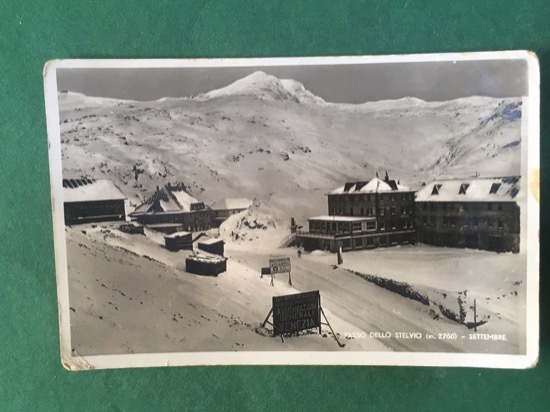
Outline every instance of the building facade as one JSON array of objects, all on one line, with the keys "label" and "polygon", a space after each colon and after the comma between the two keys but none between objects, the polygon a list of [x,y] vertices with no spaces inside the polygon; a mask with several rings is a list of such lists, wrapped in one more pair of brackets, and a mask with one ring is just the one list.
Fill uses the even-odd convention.
[{"label": "building facade", "polygon": [[183,186],[167,184],[163,188],[158,188],[153,195],[142,204],[136,208],[134,212],[130,214],[131,218],[136,220],[140,223],[154,229],[167,233],[172,233],[178,231],[185,231],[189,232],[206,230],[211,228],[212,216],[212,211],[202,202],[194,198],[188,194]]},{"label": "building facade", "polygon": [[516,199],[519,192],[520,176],[485,179],[440,180],[430,183],[418,191],[416,199],[416,223],[418,242],[440,246],[481,249],[499,252],[511,252],[518,253],[520,248],[520,209]]},{"label": "building facade", "polygon": [[307,250],[321,249],[335,252],[340,248],[345,251],[405,244],[412,244],[416,243],[415,228],[415,201],[414,192],[394,180],[389,179],[387,173],[385,179],[374,178],[370,181],[350,182],[328,194],[328,215],[308,218],[308,230],[297,230],[295,243],[302,246]]},{"label": "building facade", "polygon": [[251,200],[244,198],[228,198],[216,202],[212,204],[211,208],[213,212],[212,217],[212,227],[218,227],[226,220],[231,216],[238,213],[248,209],[253,203]]},{"label": "building facade", "polygon": [[78,178],[76,179],[63,179],[64,216],[66,225],[97,222],[112,221],[126,221],[125,202],[125,196],[113,182],[105,179],[98,179]]}]

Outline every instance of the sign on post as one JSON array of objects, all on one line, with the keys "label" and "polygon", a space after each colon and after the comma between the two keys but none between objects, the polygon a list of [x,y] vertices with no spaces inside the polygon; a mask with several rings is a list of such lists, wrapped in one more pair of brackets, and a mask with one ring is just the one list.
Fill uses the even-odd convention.
[{"label": "sign on post", "polygon": [[288,281],[289,285],[292,285],[291,272],[291,268],[290,257],[277,257],[275,258],[270,258],[269,260],[271,272],[271,285],[274,286],[273,275],[280,273],[289,273],[289,279]]},{"label": "sign on post", "polygon": [[319,333],[321,333],[321,314],[320,295],[319,291],[312,291],[308,292],[281,296],[272,296],[273,325],[273,336],[295,333],[305,329],[319,328]]},{"label": "sign on post", "polygon": [[284,273],[290,273],[291,269],[290,257],[279,257],[277,258],[271,258],[270,257],[269,262],[271,269],[271,273],[273,274]]}]

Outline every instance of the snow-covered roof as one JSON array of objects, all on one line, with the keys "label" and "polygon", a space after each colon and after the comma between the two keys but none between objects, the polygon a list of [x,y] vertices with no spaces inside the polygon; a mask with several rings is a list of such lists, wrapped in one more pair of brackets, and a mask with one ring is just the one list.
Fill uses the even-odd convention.
[{"label": "snow-covered roof", "polygon": [[208,263],[219,263],[227,260],[226,258],[218,256],[218,255],[209,254],[208,252],[201,251],[199,254],[198,252],[195,254],[187,257],[186,259],[196,261]]},{"label": "snow-covered roof", "polygon": [[64,202],[78,202],[89,201],[112,200],[123,200],[127,198],[124,195],[112,181],[105,179],[83,179],[63,179],[63,196]]},{"label": "snow-covered roof", "polygon": [[341,194],[364,193],[373,193],[397,191],[410,191],[408,187],[402,185],[394,180],[386,179],[383,180],[376,177],[368,181],[348,182],[344,185],[332,191],[330,194]]},{"label": "snow-covered roof", "polygon": [[157,188],[156,192],[149,198],[135,209],[132,215],[136,215],[150,213],[175,213],[190,212],[193,210],[192,205],[197,204],[203,205],[204,204],[185,191],[184,187],[167,185],[161,188]]},{"label": "snow-covered roof", "polygon": [[377,219],[374,217],[362,217],[340,216],[332,216],[324,215],[326,216],[321,216],[311,217],[307,219],[310,220],[322,220],[329,221],[327,220],[338,222],[346,222],[367,221],[373,221]]},{"label": "snow-covered roof", "polygon": [[443,180],[435,181],[425,186],[417,192],[416,201],[432,201],[436,202],[461,201],[482,201],[486,202],[495,201],[514,201],[520,190],[520,176],[508,176],[510,177],[486,178],[478,178]]},{"label": "snow-covered roof", "polygon": [[252,205],[252,201],[246,198],[226,198],[228,199],[223,199],[216,202],[211,206],[211,209],[216,210],[238,210],[242,209],[243,210],[248,208]]},{"label": "snow-covered roof", "polygon": [[165,238],[174,238],[190,236],[191,234],[190,232],[180,231],[181,232],[176,232],[169,235],[166,235]]}]

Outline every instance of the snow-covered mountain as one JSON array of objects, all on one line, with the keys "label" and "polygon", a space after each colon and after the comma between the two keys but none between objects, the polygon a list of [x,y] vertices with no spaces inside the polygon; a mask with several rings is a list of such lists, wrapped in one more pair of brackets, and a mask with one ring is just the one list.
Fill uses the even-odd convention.
[{"label": "snow-covered mountain", "polygon": [[294,80],[281,80],[261,72],[256,72],[223,88],[194,97],[165,99],[149,102],[141,102],[92,97],[70,92],[59,94],[63,167],[64,177],[85,176],[108,178],[117,183],[134,205],[151,194],[158,184],[183,182],[192,195],[208,203],[227,197],[244,197],[256,200],[267,208],[277,221],[288,221],[292,215],[301,221],[312,214],[326,213],[326,193],[348,180],[368,180],[377,172],[389,171],[390,177],[414,188],[438,176],[487,176],[520,174],[521,97],[502,99],[475,96],[446,102],[430,102],[409,98],[392,101],[370,102],[356,105],[328,103]]},{"label": "snow-covered mountain", "polygon": [[303,84],[291,79],[279,79],[276,77],[265,73],[261,71],[257,71],[223,88],[211,91],[201,96],[202,98],[209,99],[225,96],[226,97],[246,96],[251,98],[269,100],[285,100],[300,103],[309,103],[322,105],[327,103],[323,99],[315,95],[305,88]]}]

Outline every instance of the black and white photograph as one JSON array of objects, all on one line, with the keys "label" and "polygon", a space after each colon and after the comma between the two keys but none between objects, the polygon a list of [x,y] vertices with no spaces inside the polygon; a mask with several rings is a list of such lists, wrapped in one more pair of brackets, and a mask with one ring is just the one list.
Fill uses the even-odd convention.
[{"label": "black and white photograph", "polygon": [[539,202],[539,79],[537,58],[524,51],[457,54],[253,59],[158,60],[61,60],[49,62],[44,69],[62,362],[70,370],[150,366],[285,364],[411,365],[527,368],[536,364],[538,353]]}]

